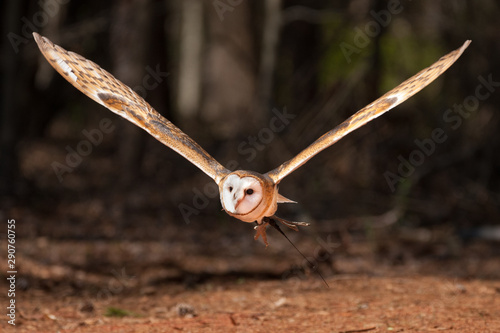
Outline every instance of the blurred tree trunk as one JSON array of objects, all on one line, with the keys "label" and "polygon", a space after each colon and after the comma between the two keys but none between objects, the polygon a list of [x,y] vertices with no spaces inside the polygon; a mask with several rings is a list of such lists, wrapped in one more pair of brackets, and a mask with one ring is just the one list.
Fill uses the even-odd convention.
[{"label": "blurred tree trunk", "polygon": [[[116,77],[131,87],[141,86],[143,89],[143,79],[146,74],[144,63],[146,58],[146,53],[148,42],[149,28],[151,20],[149,9],[150,0],[116,0],[114,14],[112,21],[110,42],[111,48],[111,54],[114,66],[113,70]],[[138,130],[136,126],[125,121],[121,121],[119,127],[120,144],[119,149],[119,157],[121,172],[121,184],[124,186],[130,185],[132,179],[138,175],[143,155],[146,135],[143,131]]]},{"label": "blurred tree trunk", "polygon": [[[260,126],[265,118],[265,110],[257,110],[255,101],[257,76],[256,71],[256,50],[254,39],[252,22],[252,2],[248,1],[204,1],[208,19],[207,24],[208,28],[206,52],[205,51],[203,101],[200,116],[209,125],[212,134],[223,140],[237,137],[248,131],[254,131],[256,126]],[[224,3],[224,7],[216,7],[216,3]]]},{"label": "blurred tree trunk", "polygon": [[281,22],[282,0],[269,0],[265,2],[264,23],[262,41],[262,46],[260,62],[259,77],[259,95],[261,108],[266,109],[270,104],[272,95],[275,69],[275,65],[280,32],[281,30]]},{"label": "blurred tree trunk", "polygon": [[[17,130],[19,122],[19,111],[15,106],[17,94],[14,82],[18,82],[16,76],[18,66],[19,58],[12,48],[4,47],[2,51],[3,52],[1,89],[0,120],[0,194],[13,194],[15,185],[14,181],[17,177],[19,165],[16,146],[19,139]],[[22,5],[22,1],[9,1],[3,16],[4,20],[4,37],[9,32],[18,31],[19,20],[17,18],[21,16]]]},{"label": "blurred tree trunk", "polygon": [[201,72],[202,56],[203,34],[203,3],[199,0],[184,0],[181,4],[180,9],[182,18],[180,23],[179,60],[178,88],[177,97],[177,106],[180,114],[186,118],[193,117],[197,112],[200,106],[201,90]]},{"label": "blurred tree trunk", "polygon": [[[381,96],[386,92],[381,90],[382,66],[381,55],[382,57],[381,42],[386,32],[386,27],[380,25],[380,32],[375,35],[372,40],[373,46],[373,51],[371,55],[371,62],[370,69],[365,80],[366,90],[365,100],[361,103],[360,108]],[[377,140],[366,140],[359,148],[358,158],[356,159],[359,164],[361,172],[357,173],[356,181],[363,186],[372,187],[375,177],[374,173],[376,160],[376,156],[379,152],[377,150]],[[383,10],[386,10],[387,6],[386,1],[380,0],[373,0],[371,8],[374,12],[378,13]],[[371,132],[374,131],[366,126],[362,131]],[[371,133],[373,138],[377,134]],[[372,19],[371,15],[367,18]]]}]

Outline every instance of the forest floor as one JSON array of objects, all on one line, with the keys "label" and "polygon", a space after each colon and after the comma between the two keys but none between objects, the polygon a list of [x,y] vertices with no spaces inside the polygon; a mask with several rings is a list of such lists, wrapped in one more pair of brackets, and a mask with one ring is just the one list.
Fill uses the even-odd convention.
[{"label": "forest floor", "polygon": [[[336,248],[328,237],[322,240],[298,242],[304,253],[314,255],[311,259],[318,265],[329,286],[313,273],[288,244],[274,234],[267,249],[248,233],[241,235],[241,249],[229,251],[238,243],[220,238],[220,248],[208,249],[199,242],[189,242],[180,236],[177,241],[57,240],[42,237],[17,241],[16,326],[9,325],[5,315],[8,302],[6,279],[2,279],[0,301],[4,314],[0,324],[0,332],[323,332],[500,332],[500,275],[497,244],[474,242],[465,245],[460,256],[439,257],[432,253],[420,256],[415,246],[402,252],[398,240],[394,238],[396,252],[375,250],[373,242],[355,240],[347,247],[340,245]],[[8,271],[3,259],[0,266],[2,272]],[[180,228],[172,234],[181,235]]]}]

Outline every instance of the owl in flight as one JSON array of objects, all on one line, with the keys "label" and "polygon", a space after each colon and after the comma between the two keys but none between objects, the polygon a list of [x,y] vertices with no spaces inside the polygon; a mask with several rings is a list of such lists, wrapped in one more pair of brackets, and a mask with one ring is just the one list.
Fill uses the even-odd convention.
[{"label": "owl in flight", "polygon": [[275,216],[278,203],[294,203],[278,193],[278,185],[287,176],[321,151],[332,145],[346,135],[393,108],[411,97],[433,81],[452,65],[469,45],[471,41],[466,41],[460,48],[444,56],[429,67],[421,71],[364,108],[360,110],[345,121],[319,138],[293,158],[265,174],[243,170],[231,171],[225,168],[192,139],[154,109],[139,95],[108,72],[93,62],[75,53],[67,51],[39,34],[33,33],[35,40],[46,59],[67,81],[93,100],[145,130],[159,141],[174,150],[199,168],[218,184],[222,207],[230,215],[245,222],[257,222],[255,240],[261,236],[267,247],[266,227],[270,224],[275,226],[277,221],[297,231],[297,226],[308,226],[303,222],[290,222]]}]

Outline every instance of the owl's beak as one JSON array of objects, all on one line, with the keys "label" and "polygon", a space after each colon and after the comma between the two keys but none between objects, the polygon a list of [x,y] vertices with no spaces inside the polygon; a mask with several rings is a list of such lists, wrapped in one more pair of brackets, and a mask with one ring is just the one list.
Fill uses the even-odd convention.
[{"label": "owl's beak", "polygon": [[243,199],[244,198],[239,198],[241,199],[238,199],[235,205],[235,210],[236,210]]},{"label": "owl's beak", "polygon": [[234,207],[235,209],[236,210],[243,199],[244,197],[244,195],[240,197],[235,193],[233,196],[233,199],[236,200],[236,203]]}]

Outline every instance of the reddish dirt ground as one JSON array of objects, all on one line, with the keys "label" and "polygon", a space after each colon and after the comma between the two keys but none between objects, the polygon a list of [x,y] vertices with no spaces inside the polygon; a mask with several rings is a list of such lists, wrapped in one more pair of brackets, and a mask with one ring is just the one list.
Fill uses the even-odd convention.
[{"label": "reddish dirt ground", "polygon": [[[19,241],[19,270],[16,297],[17,306],[16,327],[7,324],[5,317],[0,323],[3,332],[275,332],[279,331],[306,332],[500,332],[500,284],[497,257],[487,255],[489,247],[481,243],[467,246],[469,256],[444,260],[412,259],[396,265],[370,253],[372,245],[361,242],[351,245],[348,251],[339,251],[334,259],[322,262],[320,267],[328,282],[329,288],[314,274],[296,268],[283,275],[296,253],[279,250],[287,244],[276,238],[267,250],[258,243],[253,244],[256,252],[239,258],[232,258],[226,254],[200,253],[179,243],[166,245],[162,242],[49,242],[43,238],[32,241]],[[306,253],[313,253],[308,243],[302,243]],[[0,302],[5,305],[8,300],[3,292]],[[177,254],[184,250],[185,256]]]},{"label": "reddish dirt ground", "polygon": [[[248,332],[274,332],[286,330],[292,332],[417,332],[440,331],[467,332],[498,332],[500,328],[500,314],[499,283],[488,281],[451,281],[433,277],[389,277],[342,276],[337,279],[329,279],[330,289],[326,290],[321,283],[314,281],[299,284],[277,281],[247,282],[240,284],[226,283],[202,284],[194,290],[184,291],[174,287],[155,288],[153,294],[143,295],[118,296],[106,301],[91,301],[72,296],[54,297],[54,294],[43,292],[20,297],[20,302],[24,303],[16,331],[21,332]],[[102,316],[109,304],[135,312],[132,316],[113,318]],[[4,322],[2,328],[7,328]]]}]

